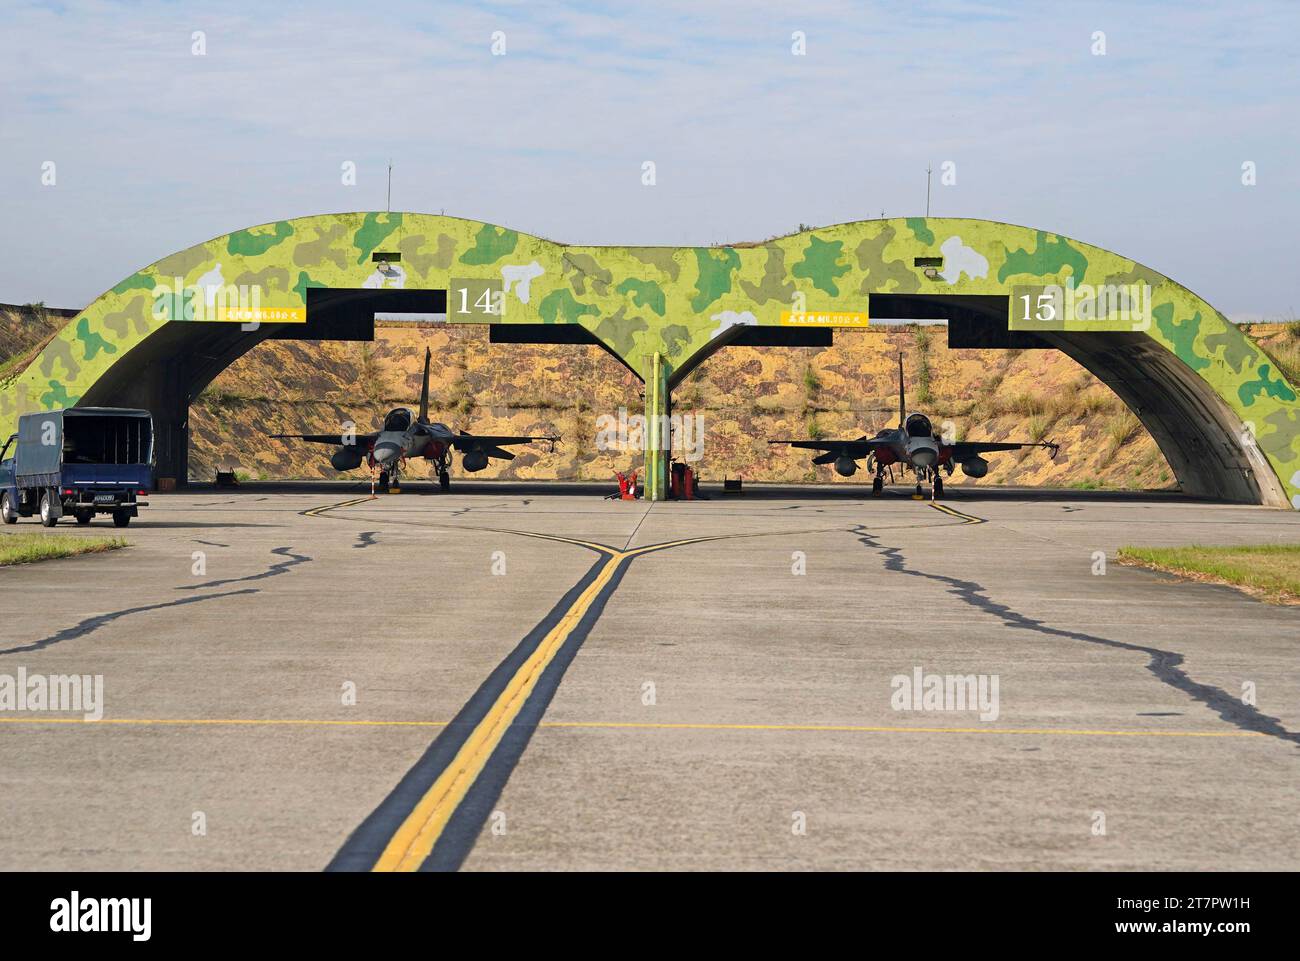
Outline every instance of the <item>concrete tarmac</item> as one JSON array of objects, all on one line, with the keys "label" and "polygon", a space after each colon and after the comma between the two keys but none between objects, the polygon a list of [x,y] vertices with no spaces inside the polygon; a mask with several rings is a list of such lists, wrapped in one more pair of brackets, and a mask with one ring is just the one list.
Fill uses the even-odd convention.
[{"label": "concrete tarmac", "polygon": [[[103,720],[68,712],[0,710],[0,869],[473,869],[1300,869],[1300,610],[1113,562],[1120,545],[1296,543],[1299,515],[1167,496],[953,488],[937,508],[897,487],[876,500],[857,487],[753,489],[738,497],[652,505],[601,500],[597,487],[480,483],[441,494],[424,483],[371,501],[358,484],[271,485],[159,495],[126,532],[126,550],[0,569],[0,675],[103,675]],[[899,702],[918,673],[984,682],[985,703]],[[49,537],[88,531],[64,522]],[[90,533],[124,533],[99,520]]]}]

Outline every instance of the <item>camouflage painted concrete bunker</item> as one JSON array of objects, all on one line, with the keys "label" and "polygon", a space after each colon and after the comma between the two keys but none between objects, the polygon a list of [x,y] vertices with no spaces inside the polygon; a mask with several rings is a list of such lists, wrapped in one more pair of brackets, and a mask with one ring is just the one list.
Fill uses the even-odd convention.
[{"label": "camouflage painted concrete bunker", "polygon": [[[1294,387],[1234,325],[1186,287],[1130,259],[1056,234],[979,219],[915,218],[855,222],[815,229],[755,244],[686,248],[569,246],[482,222],[426,214],[359,212],[298,218],[240,230],[175,253],[125,278],[75,316],[31,363],[0,389],[0,430],[7,436],[21,413],[70,405],[145,403],[160,421],[160,444],[185,445],[186,408],[206,383],[227,364],[268,336],[294,336],[295,322],[306,316],[310,289],[448,291],[448,322],[577,326],[645,380],[647,415],[667,412],[671,390],[688,371],[720,346],[739,341],[749,328],[856,326],[868,315],[933,308],[942,316],[973,318],[996,334],[1014,326],[1077,359],[1117,392],[1150,430],[1187,493],[1300,509],[1300,402]],[[1148,313],[1144,322],[1118,321],[1102,309],[1054,322],[1008,323],[1009,312],[1036,304],[1047,290],[1104,288],[1146,289]],[[196,296],[230,289],[255,289],[266,318],[256,329],[184,319]],[[650,450],[648,460],[662,477],[662,452]],[[375,253],[401,256],[385,264],[373,261]],[[192,291],[167,297],[178,284]]]}]

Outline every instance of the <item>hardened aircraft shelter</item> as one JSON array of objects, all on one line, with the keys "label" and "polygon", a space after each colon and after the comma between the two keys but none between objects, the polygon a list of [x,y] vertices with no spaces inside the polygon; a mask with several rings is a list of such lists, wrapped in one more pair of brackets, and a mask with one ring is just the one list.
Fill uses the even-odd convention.
[{"label": "hardened aircraft shelter", "polygon": [[919,218],[861,221],[814,229],[756,244],[687,248],[569,246],[478,221],[415,213],[356,212],[285,220],[241,230],[178,252],[128,276],[72,318],[32,362],[0,388],[0,431],[8,437],[21,413],[74,405],[144,407],[155,417],[159,476],[186,483],[188,406],[221,370],[265,338],[372,340],[376,313],[394,312],[454,323],[489,324],[492,342],[598,344],[645,381],[647,496],[664,497],[667,437],[664,430],[673,388],[696,366],[724,345],[813,346],[830,344],[834,329],[868,327],[871,318],[946,318],[950,347],[1061,349],[1096,375],[1125,402],[1153,435],[1186,494],[1300,509],[1300,407],[1295,389],[1251,340],[1188,288],[1130,259],[1047,231],[975,219]]}]

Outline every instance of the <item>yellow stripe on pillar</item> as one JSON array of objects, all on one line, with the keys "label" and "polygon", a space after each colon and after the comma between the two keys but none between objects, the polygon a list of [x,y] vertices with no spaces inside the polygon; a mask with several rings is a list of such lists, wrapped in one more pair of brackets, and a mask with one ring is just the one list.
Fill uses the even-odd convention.
[{"label": "yellow stripe on pillar", "polygon": [[667,495],[667,456],[671,443],[671,435],[664,437],[667,418],[667,368],[660,353],[656,352],[652,358],[650,374],[646,386],[645,461],[644,465],[646,499],[652,501],[666,500]]}]

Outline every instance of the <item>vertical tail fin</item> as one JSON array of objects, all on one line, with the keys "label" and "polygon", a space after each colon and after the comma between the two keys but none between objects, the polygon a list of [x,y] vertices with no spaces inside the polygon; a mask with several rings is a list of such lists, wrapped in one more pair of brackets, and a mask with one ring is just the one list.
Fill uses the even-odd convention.
[{"label": "vertical tail fin", "polygon": [[424,367],[422,388],[420,402],[418,420],[421,424],[427,422],[428,418],[429,384],[431,350],[426,346],[426,354],[424,362]]},{"label": "vertical tail fin", "polygon": [[905,395],[903,365],[903,356],[901,351],[898,356],[899,390],[899,414],[900,418],[899,425],[900,430],[904,429],[907,417]]}]

